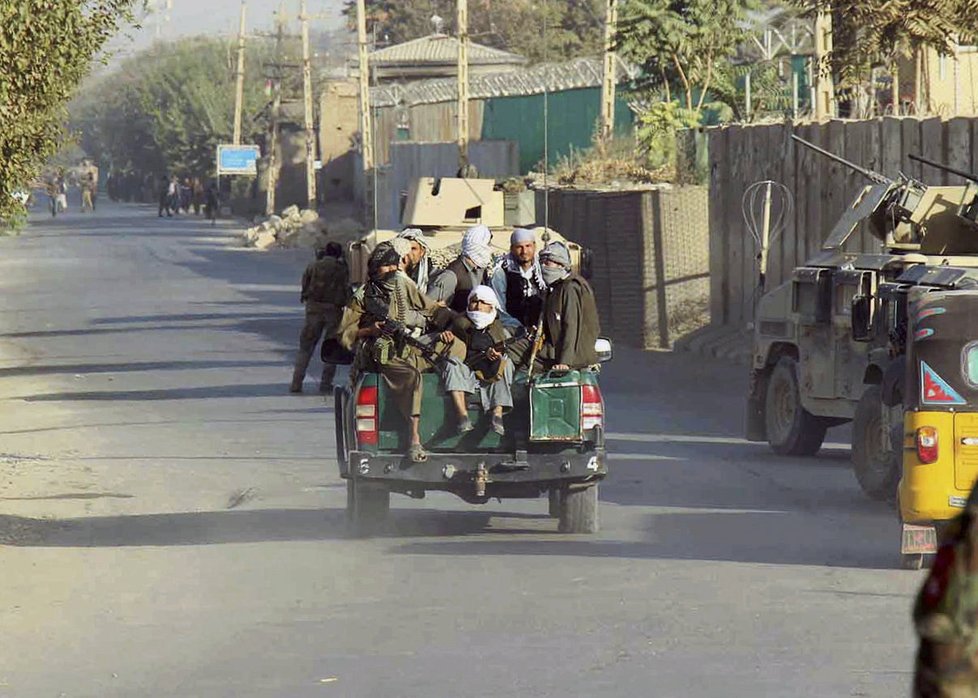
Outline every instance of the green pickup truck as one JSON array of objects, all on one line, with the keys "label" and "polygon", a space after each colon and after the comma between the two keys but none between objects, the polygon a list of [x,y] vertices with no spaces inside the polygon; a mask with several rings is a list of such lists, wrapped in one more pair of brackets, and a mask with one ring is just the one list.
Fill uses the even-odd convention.
[{"label": "green pickup truck", "polygon": [[[475,397],[469,411],[475,430],[460,436],[456,433],[454,410],[437,374],[425,373],[420,433],[429,458],[425,463],[413,463],[403,456],[403,420],[378,374],[364,373],[354,385],[335,389],[336,448],[340,474],[347,482],[347,512],[352,534],[362,536],[376,532],[388,514],[391,491],[422,499],[428,491],[447,491],[472,504],[486,504],[490,499],[533,498],[549,495],[550,514],[558,518],[561,533],[595,533],[598,529],[598,484],[607,474],[604,428],[604,406],[596,368],[535,376],[528,384],[526,373],[518,373],[513,385],[514,407],[504,418],[506,436],[500,436],[492,430],[489,415],[483,413]],[[602,362],[611,359],[611,343],[603,338],[597,343]]]}]

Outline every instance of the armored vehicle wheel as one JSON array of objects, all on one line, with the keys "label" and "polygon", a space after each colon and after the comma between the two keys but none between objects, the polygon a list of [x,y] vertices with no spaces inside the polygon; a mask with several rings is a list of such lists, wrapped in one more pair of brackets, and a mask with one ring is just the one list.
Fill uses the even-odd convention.
[{"label": "armored vehicle wheel", "polygon": [[899,459],[893,449],[884,450],[884,436],[881,429],[882,411],[881,392],[879,386],[870,386],[864,393],[856,407],[852,433],[852,461],[855,475],[861,488],[869,497],[879,500],[891,500],[895,495],[900,476],[901,466]]},{"label": "armored vehicle wheel", "polygon": [[584,489],[568,489],[561,492],[559,500],[559,524],[558,529],[560,533],[589,534],[595,533],[599,530],[598,511],[598,485],[593,485]]},{"label": "armored vehicle wheel", "polygon": [[797,362],[789,356],[783,356],[778,361],[768,379],[765,397],[765,424],[768,443],[775,452],[781,455],[808,456],[816,454],[824,441],[828,423],[809,412],[801,405]]},{"label": "armored vehicle wheel", "polygon": [[919,553],[917,554],[901,554],[901,568],[907,570],[919,570],[923,568],[924,560],[924,555]]},{"label": "armored vehicle wheel", "polygon": [[389,514],[390,498],[390,491],[384,487],[350,478],[347,482],[347,521],[350,534],[355,537],[362,537],[369,536],[376,532],[384,522]]}]

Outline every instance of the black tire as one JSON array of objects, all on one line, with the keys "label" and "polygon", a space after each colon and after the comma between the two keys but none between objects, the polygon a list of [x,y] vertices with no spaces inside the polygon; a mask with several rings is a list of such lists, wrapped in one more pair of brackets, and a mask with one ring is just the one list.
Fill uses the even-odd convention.
[{"label": "black tire", "polygon": [[901,568],[905,570],[919,570],[923,568],[924,560],[924,554],[918,554],[901,554]]},{"label": "black tire", "polygon": [[386,487],[361,481],[350,477],[347,481],[347,517],[348,531],[352,537],[367,537],[376,534],[388,517],[390,504],[390,492]]},{"label": "black tire", "polygon": [[345,397],[343,388],[336,387],[334,390],[334,415],[336,455],[341,472],[346,470],[348,466],[348,459],[346,439],[346,432],[344,420]]},{"label": "black tire", "polygon": [[781,356],[768,378],[765,393],[765,428],[768,442],[773,451],[780,455],[803,456],[812,456],[818,452],[824,440],[828,425],[826,421],[809,412],[801,405],[797,362],[789,356]]},{"label": "black tire", "polygon": [[857,405],[853,422],[852,441],[852,464],[857,481],[866,495],[876,500],[887,501],[895,497],[901,473],[900,454],[891,448],[888,453],[882,449],[883,436],[880,426],[882,415],[881,388],[874,385],[867,388]]},{"label": "black tire", "polygon": [[599,528],[598,511],[598,487],[596,484],[583,489],[567,489],[562,491],[560,495],[558,531],[562,533],[579,534],[592,534],[598,532]]}]

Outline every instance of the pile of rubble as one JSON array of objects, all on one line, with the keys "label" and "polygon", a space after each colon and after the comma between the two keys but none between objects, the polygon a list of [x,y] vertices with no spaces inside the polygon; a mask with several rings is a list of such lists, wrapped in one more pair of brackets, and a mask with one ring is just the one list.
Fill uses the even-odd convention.
[{"label": "pile of rubble", "polygon": [[313,248],[324,244],[329,241],[348,243],[360,237],[363,232],[363,227],[358,221],[348,218],[328,222],[315,211],[307,209],[301,210],[296,206],[290,206],[284,210],[280,216],[273,215],[245,232],[242,237],[244,246],[264,250],[275,247],[284,248]]}]

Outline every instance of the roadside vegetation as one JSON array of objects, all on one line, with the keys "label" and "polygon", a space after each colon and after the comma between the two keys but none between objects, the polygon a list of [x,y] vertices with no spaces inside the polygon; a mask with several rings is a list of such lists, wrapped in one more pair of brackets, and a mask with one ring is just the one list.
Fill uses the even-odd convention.
[{"label": "roadside vegetation", "polygon": [[57,152],[65,140],[65,107],[78,85],[89,73],[92,63],[108,40],[126,23],[133,21],[133,0],[0,0],[0,163],[0,222],[15,223],[24,217],[24,206],[14,193],[24,190],[39,174],[46,160]]}]

